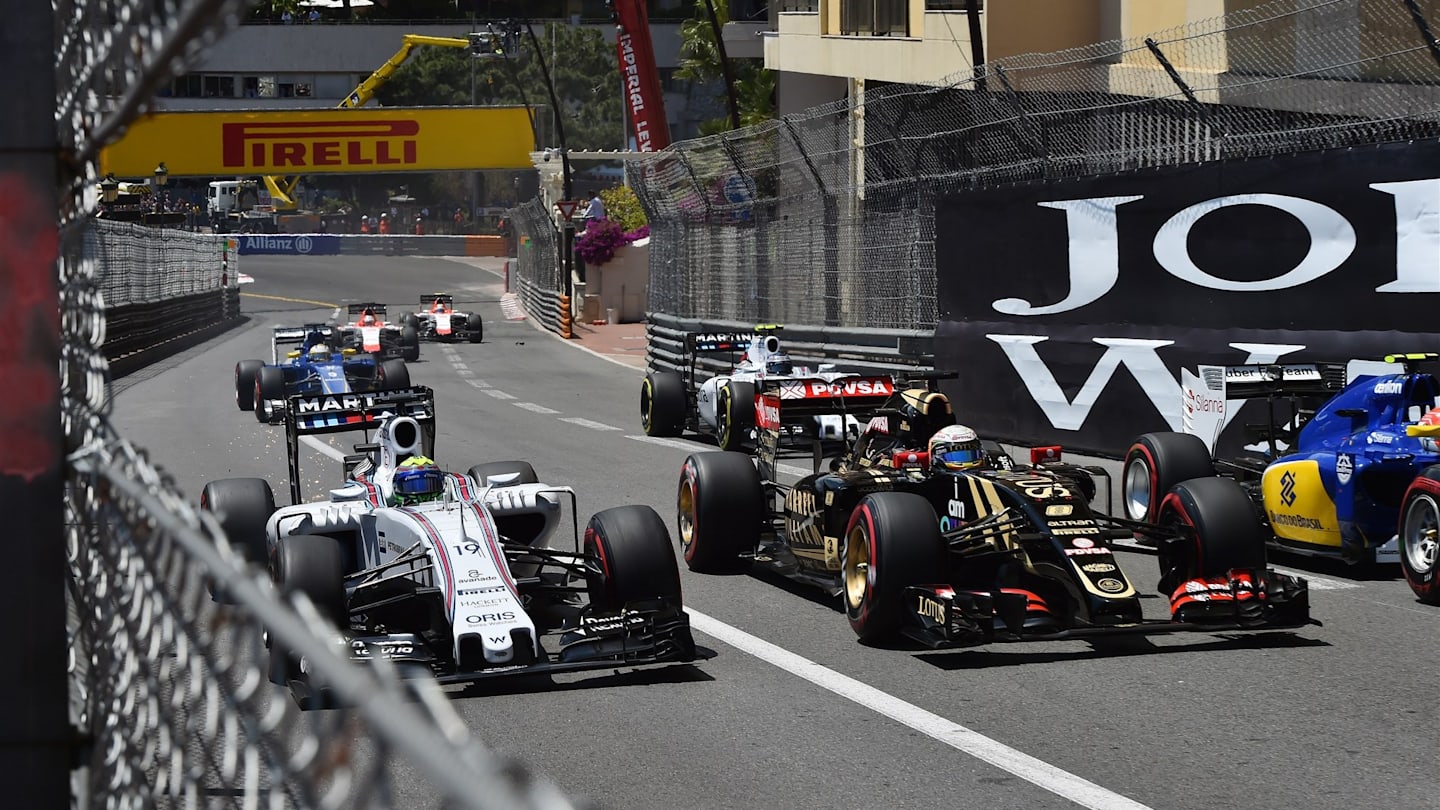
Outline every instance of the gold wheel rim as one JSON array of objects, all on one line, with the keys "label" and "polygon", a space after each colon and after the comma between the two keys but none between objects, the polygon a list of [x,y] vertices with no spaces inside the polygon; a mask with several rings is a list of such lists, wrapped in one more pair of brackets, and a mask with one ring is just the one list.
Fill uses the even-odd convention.
[{"label": "gold wheel rim", "polygon": [[724,420],[720,423],[719,442],[722,447],[729,445],[733,421],[731,411],[732,399],[728,387],[720,389],[720,406],[719,410]]},{"label": "gold wheel rim", "polygon": [[642,426],[648,431],[652,425],[653,395],[650,379],[646,379],[642,384],[641,406],[642,418]]},{"label": "gold wheel rim", "polygon": [[868,580],[871,561],[870,556],[868,538],[863,528],[858,525],[847,534],[844,561],[844,580],[847,605],[851,610],[858,610],[863,603],[869,586]]},{"label": "gold wheel rim", "polygon": [[683,547],[689,549],[694,540],[695,526],[695,501],[693,489],[689,481],[682,481],[678,497],[678,520],[680,537]]}]

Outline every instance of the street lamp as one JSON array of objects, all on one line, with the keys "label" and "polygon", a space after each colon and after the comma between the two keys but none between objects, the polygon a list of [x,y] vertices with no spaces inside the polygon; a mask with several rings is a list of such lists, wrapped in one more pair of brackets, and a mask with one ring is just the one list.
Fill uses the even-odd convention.
[{"label": "street lamp", "polygon": [[154,204],[156,212],[163,214],[165,210],[164,200],[162,196],[163,191],[168,183],[168,169],[162,160],[153,171],[154,183],[156,190]]}]

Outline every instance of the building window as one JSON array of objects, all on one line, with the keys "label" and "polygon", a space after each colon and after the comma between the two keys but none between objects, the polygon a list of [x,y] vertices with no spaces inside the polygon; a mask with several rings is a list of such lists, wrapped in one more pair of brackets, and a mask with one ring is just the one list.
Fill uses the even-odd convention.
[{"label": "building window", "polygon": [[257,81],[258,97],[263,98],[276,98],[278,93],[276,80],[274,76],[258,76]]},{"label": "building window", "polygon": [[235,84],[233,76],[204,76],[203,81],[203,97],[214,97],[233,98],[235,94]]},{"label": "building window", "polygon": [[908,36],[908,0],[841,0],[841,35]]},{"label": "building window", "polygon": [[[928,11],[964,11],[968,10],[967,0],[926,0],[924,8]],[[984,0],[975,0],[976,4],[977,10],[984,11]]]}]

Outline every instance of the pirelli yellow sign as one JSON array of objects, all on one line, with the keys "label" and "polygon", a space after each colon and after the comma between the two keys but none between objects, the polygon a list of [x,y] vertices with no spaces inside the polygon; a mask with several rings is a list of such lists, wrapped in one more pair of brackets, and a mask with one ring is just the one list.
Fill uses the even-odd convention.
[{"label": "pirelli yellow sign", "polygon": [[171,112],[146,115],[133,123],[120,141],[101,151],[99,171],[122,177],[148,177],[162,160],[172,176],[278,175],[469,170],[530,168],[533,139],[525,107],[372,108],[282,111]]}]

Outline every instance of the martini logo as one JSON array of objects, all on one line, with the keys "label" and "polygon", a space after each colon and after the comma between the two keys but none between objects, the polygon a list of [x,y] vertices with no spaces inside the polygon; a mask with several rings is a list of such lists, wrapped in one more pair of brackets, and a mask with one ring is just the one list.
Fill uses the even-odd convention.
[{"label": "martini logo", "polygon": [[352,395],[306,399],[298,401],[297,412],[303,414],[330,411],[351,410],[374,407],[376,403],[377,398],[372,395]]},{"label": "martini logo", "polygon": [[420,122],[413,120],[358,120],[329,122],[251,122],[222,124],[222,163],[227,168],[251,168],[257,170],[302,170],[308,168],[336,166],[359,167],[400,167],[417,163],[417,136],[420,130]]}]

